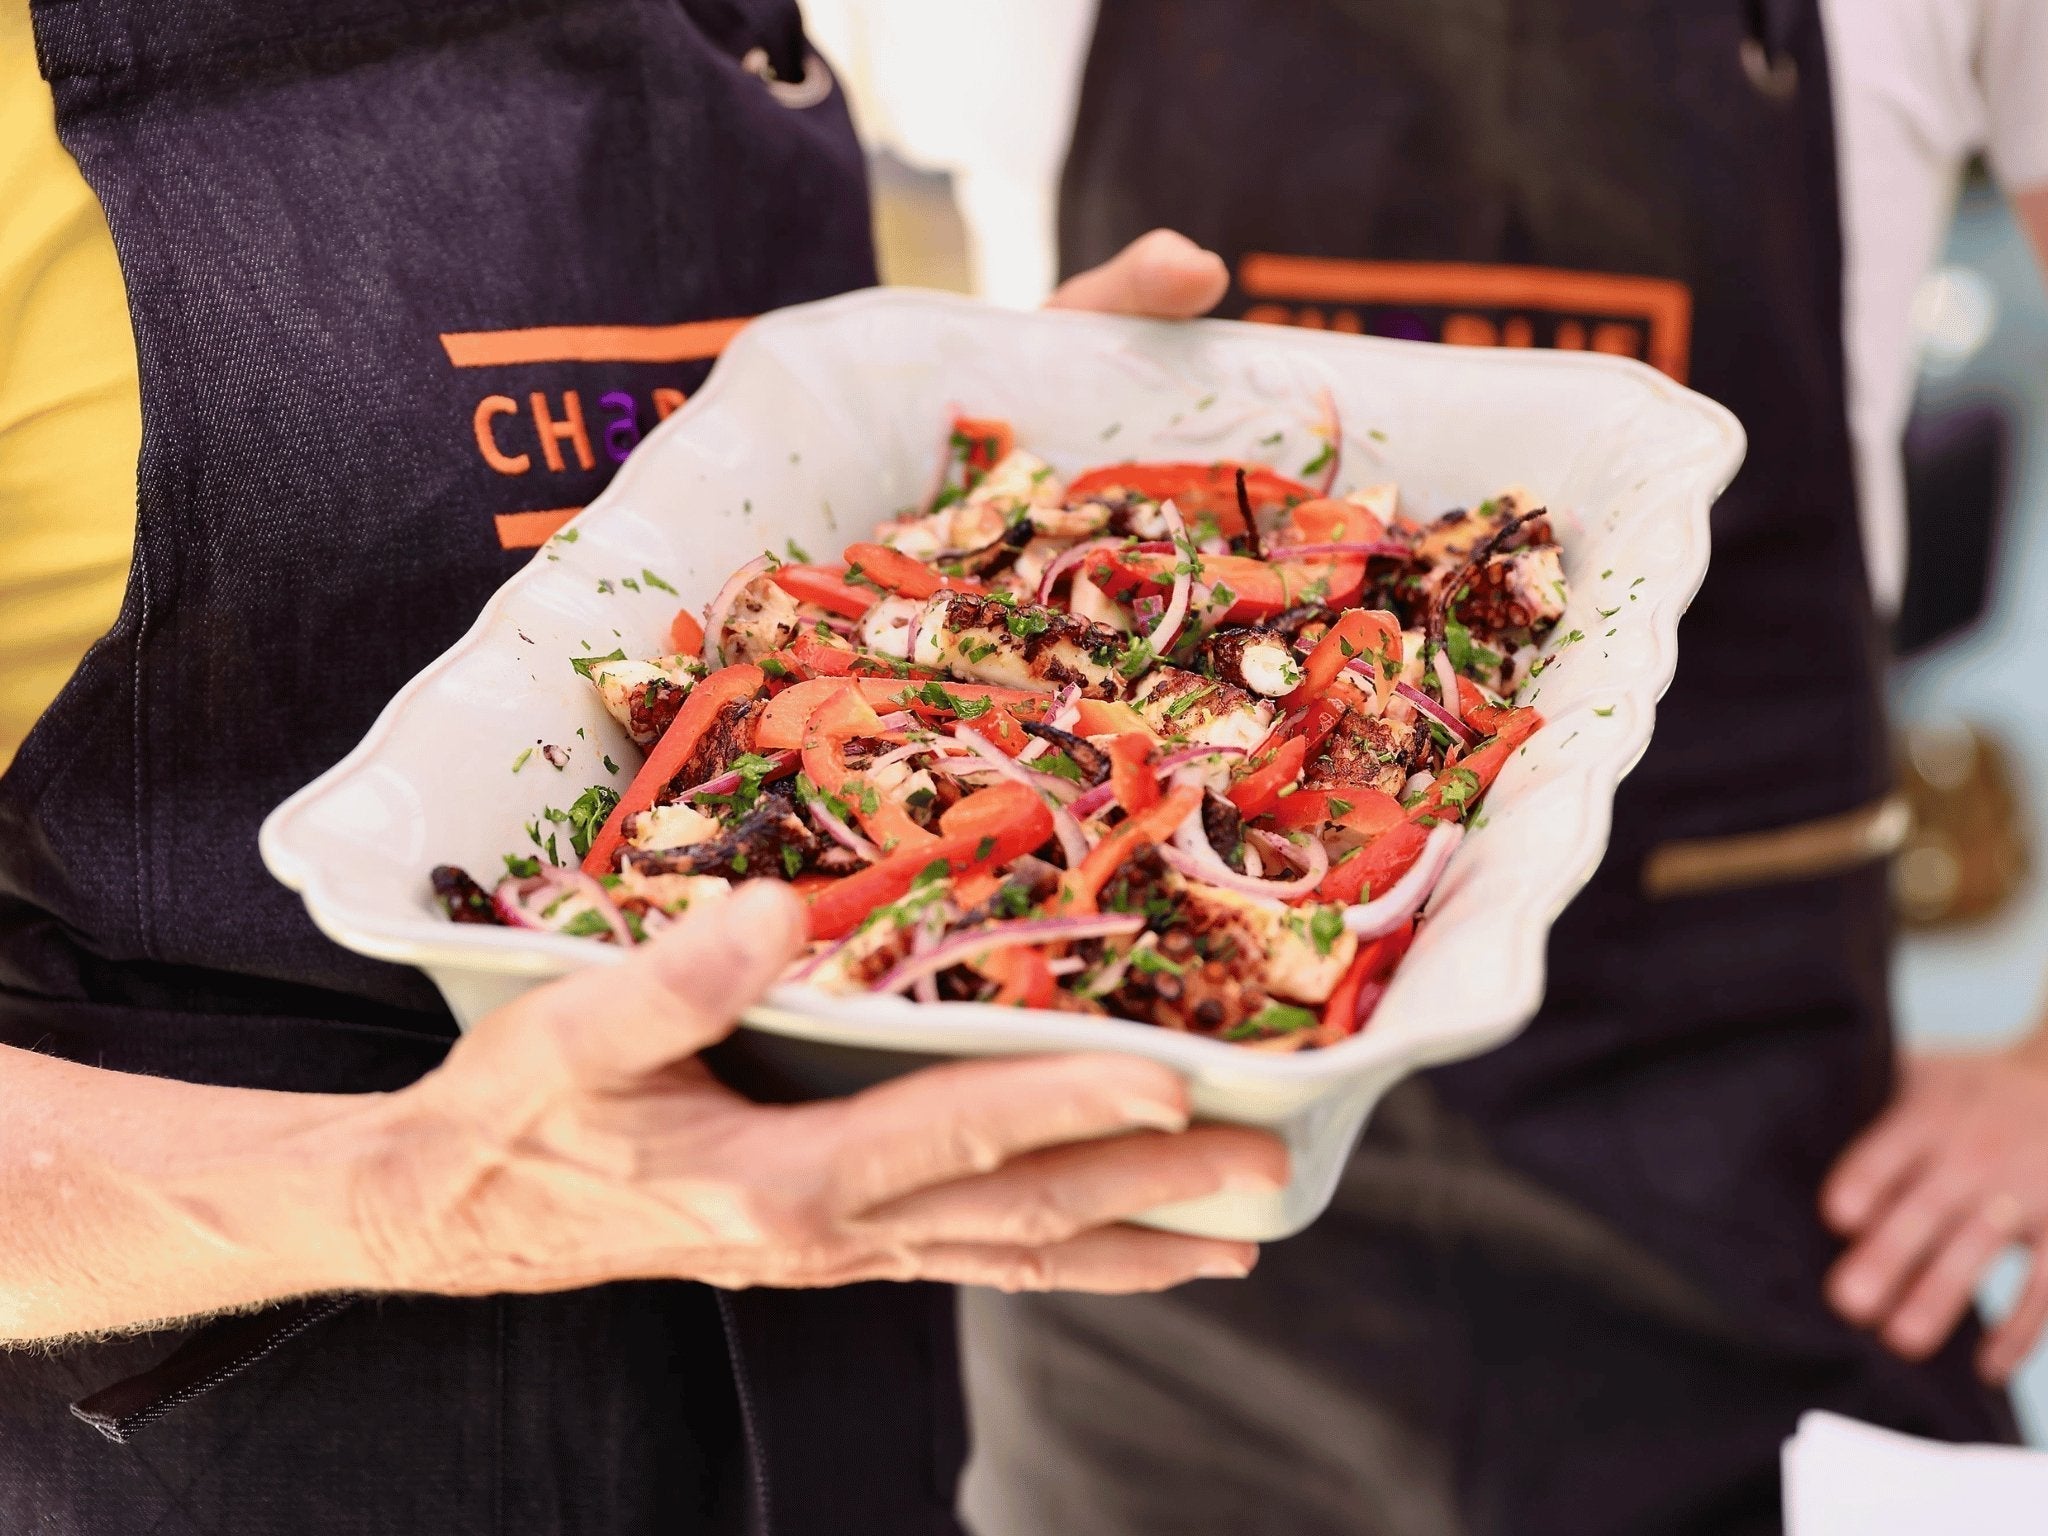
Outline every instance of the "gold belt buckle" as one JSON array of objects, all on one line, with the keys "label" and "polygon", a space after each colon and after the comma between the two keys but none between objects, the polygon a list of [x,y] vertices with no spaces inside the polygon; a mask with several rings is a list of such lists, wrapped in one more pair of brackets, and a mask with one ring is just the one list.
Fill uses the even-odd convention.
[{"label": "gold belt buckle", "polygon": [[1891,795],[1873,804],[1833,816],[1781,828],[1727,836],[1672,841],[1654,848],[1643,865],[1642,882],[1646,896],[1661,900],[1832,876],[1893,856],[1904,843],[1912,827],[1912,810],[1904,796]]}]

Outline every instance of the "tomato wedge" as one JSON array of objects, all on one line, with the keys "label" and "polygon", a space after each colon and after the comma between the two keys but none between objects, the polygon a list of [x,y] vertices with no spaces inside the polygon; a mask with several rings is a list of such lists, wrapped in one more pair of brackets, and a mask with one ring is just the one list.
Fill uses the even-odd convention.
[{"label": "tomato wedge", "polygon": [[1513,711],[1513,705],[1492,702],[1477,685],[1463,676],[1457,677],[1460,717],[1468,725],[1485,735],[1495,734]]},{"label": "tomato wedge", "polygon": [[1282,742],[1269,760],[1231,786],[1227,796],[1244,818],[1254,818],[1270,811],[1280,802],[1281,791],[1300,776],[1308,748],[1302,738],[1295,737]]},{"label": "tomato wedge", "polygon": [[1511,709],[1499,720],[1495,735],[1439,774],[1409,814],[1412,819],[1432,826],[1439,821],[1458,821],[1490,787],[1507,760],[1543,723],[1542,715],[1531,707]]},{"label": "tomato wedge", "polygon": [[735,664],[712,673],[692,687],[679,712],[649,754],[590,845],[581,867],[587,872],[599,876],[612,873],[627,818],[650,807],[688,759],[726,704],[755,697],[762,690],[766,676],[759,667]]},{"label": "tomato wedge", "polygon": [[1157,804],[1161,797],[1157,773],[1150,764],[1152,738],[1149,732],[1130,732],[1114,736],[1107,745],[1111,766],[1111,781],[1116,802],[1130,815],[1136,815]]},{"label": "tomato wedge", "polygon": [[1413,920],[1392,932],[1360,945],[1353,961],[1326,1004],[1322,1020],[1324,1031],[1344,1037],[1358,1032],[1370,1018],[1370,1009],[1378,1003],[1374,988],[1383,993],[1386,982],[1412,943],[1418,925]]},{"label": "tomato wedge", "polygon": [[968,728],[976,732],[1005,755],[1016,758],[1032,740],[1009,710],[1001,707],[995,707],[966,723]]},{"label": "tomato wedge", "polygon": [[1303,682],[1281,700],[1283,708],[1298,709],[1323,696],[1352,659],[1367,659],[1375,668],[1379,695],[1383,703],[1398,676],[1402,655],[1402,632],[1399,620],[1392,614],[1381,610],[1351,609],[1340,615],[1303,661]]},{"label": "tomato wedge", "polygon": [[1098,893],[1128,858],[1144,846],[1166,840],[1202,804],[1203,790],[1199,784],[1185,783],[1176,786],[1147,811],[1129,816],[1098,843],[1078,868],[1065,871],[1054,905],[1059,915],[1079,915],[1095,912]]},{"label": "tomato wedge", "polygon": [[1075,733],[1087,737],[1127,733],[1142,733],[1151,738],[1156,739],[1149,726],[1132,706],[1118,702],[1081,698],[1076,705],[1078,717],[1075,728]]},{"label": "tomato wedge", "polygon": [[[1292,593],[1307,585],[1307,579],[1274,565],[1244,556],[1201,555],[1202,581],[1214,588],[1228,588],[1233,601],[1222,617],[1225,622],[1271,617],[1293,605]],[[1082,567],[1090,580],[1120,598],[1142,583],[1169,588],[1174,582],[1174,569],[1183,557],[1176,553],[1147,553],[1136,549],[1110,550],[1083,560]]]},{"label": "tomato wedge", "polygon": [[1231,460],[1208,463],[1160,462],[1111,465],[1087,471],[1068,484],[1069,501],[1122,490],[1161,501],[1171,498],[1191,528],[1203,517],[1211,518],[1226,537],[1246,533],[1237,497],[1236,476],[1240,467],[1245,471],[1247,496],[1256,511],[1293,506],[1317,498],[1314,489],[1262,466],[1242,465]]},{"label": "tomato wedge", "polygon": [[1317,889],[1322,901],[1352,905],[1387,891],[1412,866],[1427,840],[1428,829],[1405,817],[1361,849],[1334,864]]},{"label": "tomato wedge", "polygon": [[782,564],[769,573],[773,582],[801,602],[814,603],[842,616],[856,619],[863,617],[879,598],[880,594],[873,589],[853,585],[847,581],[845,572],[836,568],[814,565]]},{"label": "tomato wedge", "polygon": [[1017,946],[994,952],[978,963],[976,968],[1000,983],[999,990],[990,1001],[997,1006],[1047,1008],[1055,1001],[1056,984],[1044,952],[1033,946]]},{"label": "tomato wedge", "polygon": [[856,572],[891,592],[903,597],[920,600],[929,599],[945,585],[937,572],[908,555],[880,543],[861,542],[849,545],[843,553],[850,573]]},{"label": "tomato wedge", "polygon": [[1376,837],[1403,819],[1405,814],[1398,800],[1386,792],[1368,787],[1331,790],[1300,789],[1279,799],[1268,817],[1274,829],[1284,832],[1315,828],[1330,822],[1371,837]]},{"label": "tomato wedge", "polygon": [[939,837],[926,847],[893,851],[868,868],[817,891],[810,899],[809,935],[814,939],[835,939],[852,931],[876,908],[901,899],[933,861],[943,859],[954,878],[965,879],[996,871],[1042,845],[1052,834],[1052,815],[1036,792],[1022,784],[1004,783],[976,792],[956,804],[941,817]]},{"label": "tomato wedge", "polygon": [[[1297,544],[1317,544],[1378,541],[1385,536],[1385,527],[1369,510],[1347,501],[1319,497],[1293,507],[1287,519],[1292,536],[1283,542]],[[1329,559],[1279,562],[1289,571],[1289,589],[1299,596],[1318,583],[1324,584],[1323,604],[1337,610],[1356,602],[1363,587],[1366,565],[1364,556],[1344,556]]]},{"label": "tomato wedge", "polygon": [[985,475],[1014,449],[1015,432],[1006,419],[959,416],[953,420],[952,429],[954,447],[963,453],[966,469]]},{"label": "tomato wedge", "polygon": [[[865,832],[886,851],[912,851],[931,846],[939,840],[916,821],[906,807],[876,790],[865,775],[851,770],[844,760],[843,743],[850,738],[880,735],[882,723],[853,680],[833,680],[829,685],[831,692],[813,704],[804,723],[802,747],[803,770],[820,789],[845,801]],[[778,697],[776,703],[816,684],[801,684]]]},{"label": "tomato wedge", "polygon": [[670,643],[673,652],[694,657],[701,653],[704,637],[702,623],[691,609],[685,608],[678,611],[672,620],[669,632]]}]

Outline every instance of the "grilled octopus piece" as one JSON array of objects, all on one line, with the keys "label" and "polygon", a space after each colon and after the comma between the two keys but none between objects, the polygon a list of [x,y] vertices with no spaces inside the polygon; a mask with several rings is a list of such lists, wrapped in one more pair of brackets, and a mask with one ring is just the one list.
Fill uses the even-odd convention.
[{"label": "grilled octopus piece", "polygon": [[430,880],[436,897],[450,921],[458,923],[503,926],[491,896],[465,871],[453,865],[438,865],[431,871]]},{"label": "grilled octopus piece", "polygon": [[751,750],[755,731],[755,717],[765,706],[757,700],[733,699],[724,704],[663,793],[662,803],[671,803],[687,791],[729,770],[737,759]]},{"label": "grilled octopus piece", "polygon": [[1110,778],[1111,766],[1108,755],[1081,736],[1038,722],[1022,721],[1022,728],[1029,734],[1047,742],[1065,755],[1081,771],[1085,783],[1090,787],[1098,786]]},{"label": "grilled octopus piece", "polygon": [[[681,848],[662,850],[626,849],[621,864],[643,874],[718,875],[736,879],[765,877],[788,878],[810,866],[820,853],[820,841],[797,812],[793,800],[778,787],[765,793],[760,802],[735,825],[704,841]],[[793,851],[794,857],[785,859],[785,850]]]}]

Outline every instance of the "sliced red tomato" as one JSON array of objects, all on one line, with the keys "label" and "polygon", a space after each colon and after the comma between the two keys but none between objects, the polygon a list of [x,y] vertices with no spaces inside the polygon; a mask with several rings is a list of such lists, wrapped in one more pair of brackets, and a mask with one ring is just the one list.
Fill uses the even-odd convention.
[{"label": "sliced red tomato", "polygon": [[1003,783],[977,792],[957,803],[941,817],[941,835],[926,847],[892,851],[874,864],[819,891],[810,898],[810,936],[814,939],[836,939],[852,931],[876,908],[901,899],[934,860],[944,860],[955,879],[971,880],[979,874],[994,872],[1042,845],[1052,834],[1052,816],[1036,792],[1023,784]]},{"label": "sliced red tomato", "polygon": [[1246,492],[1256,512],[1288,507],[1315,499],[1314,489],[1262,466],[1241,465],[1231,460],[1208,463],[1164,462],[1113,464],[1085,472],[1068,485],[1069,501],[1123,490],[1160,501],[1172,499],[1192,530],[1202,518],[1210,518],[1227,538],[1246,532],[1237,497],[1236,476],[1240,467],[1246,471]]},{"label": "sliced red tomato", "polygon": [[1299,778],[1306,756],[1306,744],[1299,736],[1282,742],[1269,759],[1232,785],[1227,796],[1243,817],[1254,818],[1271,811],[1280,800],[1282,790]]},{"label": "sliced red tomato", "polygon": [[701,654],[704,638],[702,623],[691,609],[683,608],[677,612],[671,623],[669,635],[672,652],[694,656]]},{"label": "sliced red tomato", "polygon": [[864,542],[850,545],[844,552],[850,574],[856,572],[896,595],[917,600],[928,599],[943,588],[981,593],[987,590],[983,583],[969,578],[947,577],[908,555],[883,544]]},{"label": "sliced red tomato", "polygon": [[1078,716],[1075,728],[1076,734],[1088,737],[1136,732],[1155,738],[1149,726],[1132,706],[1119,702],[1082,698],[1076,704]]},{"label": "sliced red tomato", "polygon": [[1000,983],[998,991],[991,1000],[994,1005],[1039,1008],[1050,1007],[1055,1000],[1056,983],[1045,955],[1040,949],[1028,946],[1019,946],[993,952],[977,964],[977,968]]},{"label": "sliced red tomato", "polygon": [[1136,815],[1157,803],[1161,797],[1157,774],[1150,762],[1153,739],[1149,732],[1130,732],[1115,736],[1107,745],[1111,766],[1111,780],[1116,801],[1130,815]]},{"label": "sliced red tomato", "polygon": [[756,666],[738,665],[718,669],[694,685],[671,724],[655,744],[591,844],[581,866],[592,875],[612,874],[627,818],[651,807],[690,756],[727,703],[757,697],[765,682],[765,674]]},{"label": "sliced red tomato", "polygon": [[1334,864],[1318,888],[1318,896],[1325,902],[1356,904],[1388,890],[1412,866],[1427,840],[1428,830],[1412,819],[1405,817],[1353,854]]},{"label": "sliced red tomato", "polygon": [[1412,819],[1431,826],[1441,821],[1459,821],[1490,787],[1510,756],[1544,723],[1541,714],[1532,708],[1523,707],[1510,710],[1498,721],[1494,736],[1441,772],[1409,813]]},{"label": "sliced red tomato", "polygon": [[1417,925],[1413,920],[1390,933],[1359,945],[1353,962],[1326,1004],[1322,1020],[1325,1031],[1345,1037],[1357,1032],[1369,1020],[1371,1007],[1377,999],[1369,994],[1373,987],[1383,991],[1386,982],[1412,943]]},{"label": "sliced red tomato", "polygon": [[[1239,622],[1276,615],[1293,605],[1290,593],[1306,585],[1305,580],[1293,583],[1285,568],[1245,556],[1201,555],[1201,580],[1216,590],[1227,589],[1233,598],[1221,621]],[[1150,553],[1135,548],[1105,551],[1082,561],[1082,571],[1115,597],[1125,597],[1140,585],[1172,587],[1175,569],[1184,557],[1174,552]]]},{"label": "sliced red tomato", "polygon": [[1097,843],[1079,867],[1065,871],[1053,910],[1061,916],[1094,913],[1099,892],[1128,858],[1142,847],[1169,839],[1182,822],[1202,804],[1203,790],[1199,784],[1186,783],[1176,786],[1146,811],[1129,816]]},{"label": "sliced red tomato", "polygon": [[[1323,544],[1379,541],[1385,534],[1385,527],[1369,510],[1344,500],[1318,498],[1296,505],[1288,515],[1286,544]],[[1357,602],[1363,585],[1367,562],[1361,555],[1327,559],[1274,562],[1287,572],[1289,591],[1297,601],[1306,600],[1320,584],[1319,602],[1338,610]]]},{"label": "sliced red tomato", "polygon": [[967,727],[976,732],[1006,755],[1015,758],[1032,740],[1009,710],[997,706],[965,723]]},{"label": "sliced red tomato", "polygon": [[844,571],[837,568],[816,565],[782,564],[769,573],[773,582],[801,602],[814,603],[844,617],[862,618],[882,595],[873,589],[849,584]]},{"label": "sliced red tomato", "polygon": [[1016,433],[1006,419],[957,416],[952,423],[953,447],[962,454],[967,469],[978,475],[987,473],[1014,449]]},{"label": "sliced red tomato", "polygon": [[1303,661],[1303,682],[1280,702],[1288,709],[1300,708],[1321,697],[1353,659],[1365,659],[1374,666],[1382,700],[1398,675],[1402,654],[1402,631],[1398,617],[1381,610],[1351,609],[1340,615]]},{"label": "sliced red tomato", "polygon": [[1327,823],[1338,824],[1369,837],[1378,836],[1405,817],[1396,797],[1373,788],[1345,788],[1334,790],[1301,789],[1280,798],[1268,817],[1273,827],[1281,832],[1315,828]]}]

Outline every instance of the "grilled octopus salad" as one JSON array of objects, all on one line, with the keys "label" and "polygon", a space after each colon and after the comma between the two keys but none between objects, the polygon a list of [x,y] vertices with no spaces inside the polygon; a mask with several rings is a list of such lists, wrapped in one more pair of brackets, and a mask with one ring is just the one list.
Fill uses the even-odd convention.
[{"label": "grilled octopus salad", "polygon": [[1339,437],[1331,433],[1313,486],[1250,463],[1123,463],[1063,481],[1000,421],[961,419],[929,503],[826,564],[766,555],[737,570],[703,615],[678,614],[666,656],[574,661],[646,758],[623,794],[595,786],[564,821],[581,866],[566,863],[552,835],[488,893],[460,869],[437,868],[433,886],[450,917],[634,943],[741,879],[782,878],[807,899],[812,944],[789,978],[834,994],[871,990],[1122,1017],[1276,1051],[1330,1044],[1364,1028],[1418,926],[1418,913],[1500,767],[1543,722],[1512,700],[1566,602],[1559,548],[1543,512],[1517,491],[1424,524],[1401,514],[1391,484],[1335,495]]}]

